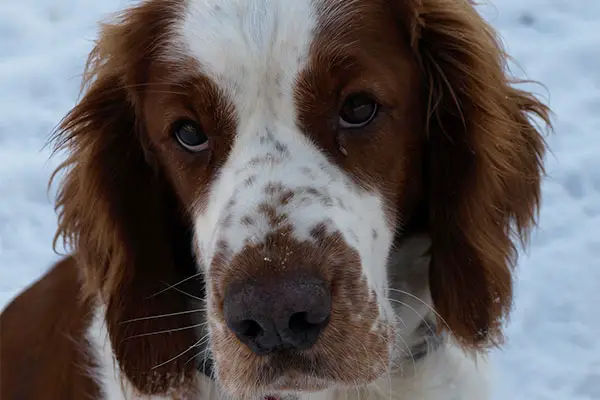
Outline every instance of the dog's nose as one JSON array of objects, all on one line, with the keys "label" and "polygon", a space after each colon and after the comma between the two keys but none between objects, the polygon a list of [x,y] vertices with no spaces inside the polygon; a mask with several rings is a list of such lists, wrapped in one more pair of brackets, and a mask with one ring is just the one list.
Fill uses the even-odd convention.
[{"label": "dog's nose", "polygon": [[273,352],[287,349],[294,350],[304,350],[313,346],[329,321],[331,309],[331,295],[327,282],[312,276],[289,276],[276,278],[272,277],[258,280],[251,279],[238,283],[232,283],[227,289],[224,300],[224,316],[229,329],[257,355],[264,355]]}]

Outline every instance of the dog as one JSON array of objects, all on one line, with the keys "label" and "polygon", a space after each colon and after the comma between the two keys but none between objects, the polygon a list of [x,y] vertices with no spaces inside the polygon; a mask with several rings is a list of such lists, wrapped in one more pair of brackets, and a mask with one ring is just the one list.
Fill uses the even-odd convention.
[{"label": "dog", "polygon": [[57,150],[67,154],[53,178],[58,179],[56,248],[62,243],[69,253],[8,305],[1,315],[1,391],[3,399],[321,399],[483,400],[490,398],[487,351],[503,344],[502,328],[512,305],[512,283],[519,245],[536,223],[545,150],[542,125],[550,126],[549,108],[529,92],[519,89],[505,67],[508,58],[496,33],[468,0],[148,0],[129,7],[102,27],[85,69],[82,97],[62,121],[52,138]]}]

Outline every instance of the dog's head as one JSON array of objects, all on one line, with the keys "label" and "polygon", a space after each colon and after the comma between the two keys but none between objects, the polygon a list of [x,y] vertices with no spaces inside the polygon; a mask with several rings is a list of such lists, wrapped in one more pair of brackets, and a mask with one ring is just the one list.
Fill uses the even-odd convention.
[{"label": "dog's head", "polygon": [[399,320],[392,293],[401,289],[393,278],[406,265],[390,261],[403,238],[422,231],[431,239],[428,285],[440,325],[465,346],[478,349],[501,340],[500,322],[511,306],[511,268],[515,258],[515,240],[526,236],[538,206],[543,140],[527,115],[531,112],[547,122],[547,108],[530,94],[512,87],[504,69],[505,57],[493,31],[467,0],[297,0],[147,1],[124,12],[115,23],[105,25],[89,60],[84,96],[63,122],[57,136],[59,147],[69,150],[59,197],[60,235],[75,247],[88,294],[100,293],[107,307],[106,320],[116,357],[126,377],[143,393],[160,393],[194,373],[197,348],[214,359],[216,378],[228,392],[242,397],[277,391],[314,391],[328,387],[366,384],[387,373],[398,350]]}]

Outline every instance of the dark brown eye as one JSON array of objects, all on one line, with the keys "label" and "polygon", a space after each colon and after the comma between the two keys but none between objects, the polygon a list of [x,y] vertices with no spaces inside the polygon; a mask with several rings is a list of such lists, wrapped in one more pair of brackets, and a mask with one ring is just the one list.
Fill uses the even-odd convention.
[{"label": "dark brown eye", "polygon": [[173,127],[173,133],[179,144],[189,151],[192,152],[199,152],[207,149],[209,144],[208,138],[199,124],[194,121],[188,119],[184,119],[176,122]]},{"label": "dark brown eye", "polygon": [[339,114],[339,123],[341,127],[348,129],[364,127],[370,123],[377,114],[379,106],[377,102],[370,96],[364,93],[357,93],[351,95],[345,99]]}]

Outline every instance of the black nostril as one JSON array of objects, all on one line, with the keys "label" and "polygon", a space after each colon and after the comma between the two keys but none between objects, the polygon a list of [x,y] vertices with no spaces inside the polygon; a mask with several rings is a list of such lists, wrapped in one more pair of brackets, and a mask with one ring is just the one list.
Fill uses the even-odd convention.
[{"label": "black nostril", "polygon": [[289,328],[294,334],[298,334],[309,330],[313,328],[314,324],[310,323],[307,319],[307,312],[299,312],[292,315],[289,322]]},{"label": "black nostril", "polygon": [[259,323],[253,320],[243,320],[235,329],[237,333],[246,337],[250,339],[254,339],[261,335],[264,332],[262,328]]},{"label": "black nostril", "polygon": [[289,329],[295,334],[300,334],[316,330],[320,330],[323,323],[327,321],[329,315],[318,315],[313,313],[303,312],[297,312],[292,315],[289,322]]},{"label": "black nostril", "polygon": [[329,320],[329,314],[325,315],[321,313],[297,312],[290,317],[289,324],[289,329],[291,334],[284,338],[298,350],[304,350],[309,348],[317,341],[318,337],[322,330],[327,324]]},{"label": "black nostril", "polygon": [[317,341],[320,334],[328,323],[331,309],[331,297],[328,285],[325,281],[313,277],[299,276],[288,276],[277,279],[270,277],[260,280],[254,279],[229,285],[226,292],[224,302],[224,316],[229,329],[256,354],[267,354],[271,352],[285,349],[304,350],[313,346]]}]

